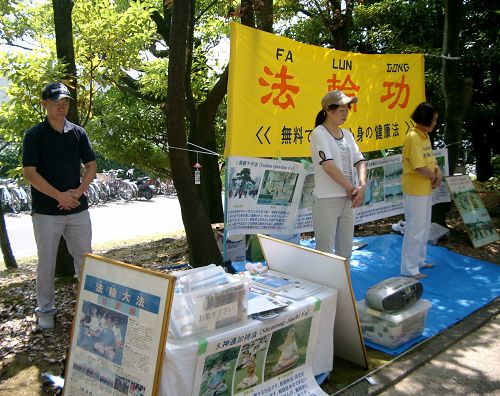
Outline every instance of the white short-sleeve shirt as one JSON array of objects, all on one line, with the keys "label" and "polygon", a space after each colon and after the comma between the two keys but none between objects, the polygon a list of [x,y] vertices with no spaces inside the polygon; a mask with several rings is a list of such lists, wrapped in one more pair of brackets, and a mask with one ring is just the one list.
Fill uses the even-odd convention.
[{"label": "white short-sleeve shirt", "polygon": [[319,125],[313,130],[310,140],[311,155],[314,167],[314,177],[315,185],[313,195],[318,198],[339,197],[346,196],[347,192],[342,186],[334,181],[325,171],[322,166],[323,161],[334,161],[334,163],[342,172],[349,181],[354,185],[354,166],[360,161],[364,160],[364,157],[355,141],[351,132],[345,129],[341,129],[343,135],[341,139],[337,139],[329,133],[325,126]]}]

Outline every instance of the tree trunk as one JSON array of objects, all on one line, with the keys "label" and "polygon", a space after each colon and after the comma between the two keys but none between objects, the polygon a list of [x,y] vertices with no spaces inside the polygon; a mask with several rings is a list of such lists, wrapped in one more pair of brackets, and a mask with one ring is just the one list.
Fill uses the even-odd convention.
[{"label": "tree trunk", "polygon": [[73,40],[72,27],[72,9],[74,4],[73,0],[52,0],[54,16],[54,24],[56,40],[56,45],[57,57],[59,61],[66,65],[66,74],[63,78],[65,84],[67,85],[74,100],[70,102],[70,108],[67,116],[68,120],[79,125],[79,118],[77,108],[77,86],[76,67]]},{"label": "tree trunk", "polygon": [[[56,41],[57,58],[66,65],[66,74],[63,78],[63,82],[67,85],[74,100],[70,101],[70,108],[67,117],[68,120],[79,125],[79,120],[77,108],[77,81],[72,29],[72,9],[74,4],[72,0],[52,0]],[[59,244],[56,262],[56,276],[61,276],[72,275],[75,273],[74,268],[74,261],[68,250],[64,238],[62,237]]]},{"label": "tree trunk", "polygon": [[257,28],[266,32],[273,33],[273,0],[263,0],[255,3],[255,13],[257,17]]},{"label": "tree trunk", "polygon": [[[215,137],[214,122],[219,105],[227,92],[228,69],[227,67],[203,103],[199,105],[195,112],[195,120],[190,119],[192,127],[194,126],[190,137],[190,141],[201,147],[217,152],[216,142]],[[220,223],[224,221],[224,217],[221,194],[222,192],[222,183],[220,173],[218,156],[202,154],[190,153],[191,163],[199,162],[203,167],[201,171],[201,183],[199,190],[202,200],[207,210],[207,214],[211,223]],[[197,147],[191,147],[193,150]]]},{"label": "tree trunk", "polygon": [[444,117],[445,125],[445,142],[448,146],[448,153],[450,170],[450,174],[453,174],[459,157],[459,151],[462,145],[456,143],[462,141],[462,132],[465,106],[464,89],[464,81],[460,73],[459,35],[462,23],[462,0],[446,0],[444,33],[443,37],[442,80],[443,91],[445,102],[445,113]]},{"label": "tree trunk", "polygon": [[[442,84],[445,103],[445,112],[444,116],[445,126],[445,142],[448,146],[449,169],[450,173],[453,176],[459,155],[461,145],[456,142],[461,142],[465,105],[465,99],[464,94],[465,86],[464,81],[460,74],[459,41],[459,35],[461,27],[462,14],[461,9],[461,0],[446,0],[445,19],[443,39],[442,78]],[[432,215],[432,221],[446,227],[446,215],[451,207],[451,203],[441,203],[433,206]]]},{"label": "tree trunk", "polygon": [[477,181],[487,181],[493,174],[493,169],[491,161],[492,157],[492,145],[490,141],[492,119],[485,117],[479,117],[475,118],[471,133],[473,150],[475,158]]},{"label": "tree trunk", "polygon": [[18,268],[18,265],[14,256],[12,250],[9,239],[4,215],[3,205],[0,202],[0,243],[4,261],[4,263],[7,269],[11,269]]},{"label": "tree trunk", "polygon": [[[178,195],[189,251],[190,265],[198,267],[212,263],[222,264],[222,256],[219,250],[212,230],[211,223],[193,179],[193,170],[189,158],[188,151],[173,149],[170,153],[173,180]],[[191,11],[195,1],[189,0],[173,0],[172,19],[169,44],[170,54],[168,69],[168,80],[166,113],[167,123],[167,135],[170,146],[187,149],[185,118],[186,101],[185,97],[186,87],[186,66],[187,60],[186,56],[190,49],[188,42]]]}]

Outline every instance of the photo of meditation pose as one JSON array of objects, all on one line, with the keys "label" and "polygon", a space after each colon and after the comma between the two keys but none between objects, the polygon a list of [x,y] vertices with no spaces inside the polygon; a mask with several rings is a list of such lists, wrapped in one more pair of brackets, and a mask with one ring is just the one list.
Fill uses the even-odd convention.
[{"label": "photo of meditation pose", "polygon": [[236,362],[240,352],[240,345],[206,356],[204,360],[202,375],[198,393],[199,396],[228,396],[234,393],[232,391],[234,388],[234,373],[236,366]]},{"label": "photo of meditation pose", "polygon": [[247,372],[247,376],[239,383],[238,382],[237,389],[239,390],[248,388],[253,386],[259,383],[260,381],[259,377],[255,374],[256,364],[255,360],[249,361],[246,367]]},{"label": "photo of meditation pose", "polygon": [[281,372],[295,365],[299,359],[298,348],[295,338],[296,329],[293,325],[288,331],[285,340],[282,345],[278,346],[278,350],[282,353],[281,354],[278,361],[272,370],[272,374],[276,374]]},{"label": "photo of meditation pose", "polygon": [[88,301],[84,301],[82,307],[83,314],[79,324],[79,328],[77,337],[77,345],[85,350],[119,365],[121,365],[123,356],[124,338],[126,332],[128,320],[127,316],[123,314],[95,304]]},{"label": "photo of meditation pose", "polygon": [[211,396],[220,395],[227,391],[228,387],[224,378],[225,374],[231,368],[229,363],[223,363],[222,360],[218,360],[214,367],[211,370],[209,374],[208,379],[206,384],[207,388],[203,396]]},{"label": "photo of meditation pose", "polygon": [[277,375],[289,370],[296,369],[306,363],[308,351],[308,347],[311,329],[312,320],[311,316],[282,328],[273,332],[269,344],[264,369],[264,382]]}]

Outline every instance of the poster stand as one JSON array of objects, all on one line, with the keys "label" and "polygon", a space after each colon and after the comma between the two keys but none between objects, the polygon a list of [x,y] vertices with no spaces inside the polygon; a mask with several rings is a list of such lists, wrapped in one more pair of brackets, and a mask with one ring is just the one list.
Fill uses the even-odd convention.
[{"label": "poster stand", "polygon": [[444,178],[450,191],[453,200],[464,222],[465,228],[475,249],[476,248],[492,243],[498,240],[499,236],[494,226],[481,198],[478,194],[471,179],[468,175],[462,175],[458,176],[453,176]]},{"label": "poster stand", "polygon": [[167,274],[156,272],[91,254],[86,254],[84,260],[68,357],[63,395],[74,396],[94,394],[112,394],[119,393],[128,394],[157,395],[175,284],[175,278]]}]

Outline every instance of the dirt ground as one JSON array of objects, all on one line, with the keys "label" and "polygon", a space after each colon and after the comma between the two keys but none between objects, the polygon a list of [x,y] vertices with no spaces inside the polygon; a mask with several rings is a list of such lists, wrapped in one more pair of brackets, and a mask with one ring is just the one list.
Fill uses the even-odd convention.
[{"label": "dirt ground", "polygon": [[[19,396],[44,395],[54,395],[54,389],[44,384],[42,378],[44,372],[59,375],[63,369],[69,340],[75,301],[75,296],[73,279],[58,279],[56,295],[59,311],[57,316],[56,327],[53,331],[42,331],[37,328],[33,311],[35,304],[35,284],[36,262],[25,262],[17,270],[0,272],[0,395],[12,393]],[[184,238],[166,238],[137,245],[121,246],[105,251],[94,252],[102,256],[160,271],[169,272],[169,267],[188,262],[187,245]],[[457,210],[453,206],[447,217],[447,225],[451,234],[445,239],[441,240],[438,244],[460,254],[500,264],[500,241],[478,248],[473,248]],[[391,225],[403,217],[395,216],[380,221],[369,223],[356,227],[355,236],[363,236],[392,233]],[[485,206],[489,209],[495,228],[499,230],[500,222],[499,211],[500,207],[498,194],[484,197]],[[332,384],[327,381],[323,386],[325,391],[331,394],[345,384]],[[375,360],[380,358],[374,355]]]}]

